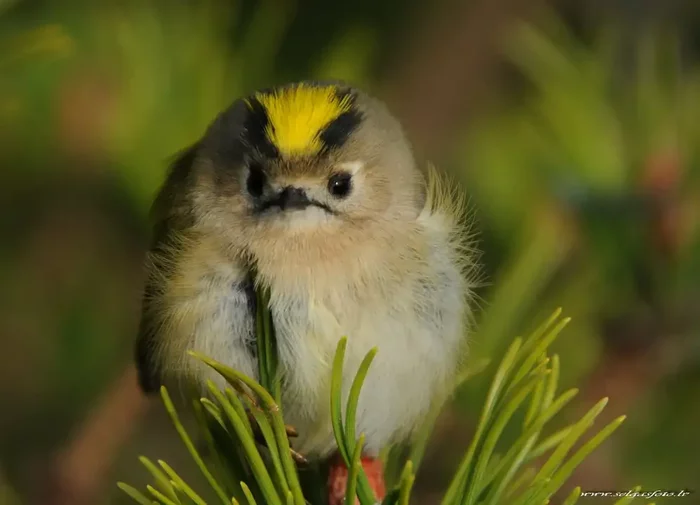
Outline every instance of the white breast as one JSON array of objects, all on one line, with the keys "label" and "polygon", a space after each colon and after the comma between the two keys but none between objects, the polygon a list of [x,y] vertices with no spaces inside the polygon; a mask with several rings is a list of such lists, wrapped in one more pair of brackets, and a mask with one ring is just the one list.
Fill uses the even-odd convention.
[{"label": "white breast", "polygon": [[376,453],[392,440],[408,435],[421,419],[453,373],[458,361],[464,315],[464,281],[458,267],[436,248],[427,252],[427,257],[416,263],[416,268],[402,276],[390,273],[374,276],[371,281],[364,279],[361,285],[318,283],[307,286],[300,285],[297,292],[276,292],[272,285],[272,306],[285,382],[283,390],[283,409],[286,421],[296,427],[300,434],[294,446],[308,457],[325,455],[335,447],[330,420],[330,380],[333,357],[340,337],[348,337],[343,383],[346,396],[360,363],[370,349],[376,346],[379,350],[364,384],[358,409],[356,433],[365,433],[367,452]]}]

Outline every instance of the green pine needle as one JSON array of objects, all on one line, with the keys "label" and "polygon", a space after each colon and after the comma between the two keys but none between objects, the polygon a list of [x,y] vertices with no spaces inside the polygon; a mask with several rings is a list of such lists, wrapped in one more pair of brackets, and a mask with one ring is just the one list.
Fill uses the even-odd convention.
[{"label": "green pine needle", "polygon": [[349,466],[348,477],[346,488],[346,494],[345,499],[346,503],[353,503],[357,494],[356,492],[359,474],[358,473],[361,466],[360,461],[365,438],[363,433],[361,435],[354,450],[352,460]]},{"label": "green pine needle", "polygon": [[[631,496],[627,496],[623,497],[614,503],[614,505],[628,505],[634,501],[635,497],[636,496],[632,495]],[[631,490],[633,493],[637,493],[641,490],[641,486],[636,486]]]},{"label": "green pine needle", "polygon": [[118,482],[117,486],[135,501],[141,505],[152,505],[153,501],[149,499],[145,496],[139,491],[133,487],[129,485],[122,482]]},{"label": "green pine needle", "polygon": [[248,486],[243,482],[240,483],[240,484],[242,488],[249,505],[257,505],[257,501],[255,499]]},{"label": "green pine needle", "polygon": [[578,501],[579,498],[581,494],[581,489],[580,487],[576,487],[564,501],[562,505],[575,505]]},{"label": "green pine needle", "polygon": [[161,387],[161,392],[162,398],[167,411],[171,418],[180,436],[195,462],[207,480],[221,500],[224,505],[228,505],[229,500],[221,487],[206,466],[203,460],[196,449],[193,442],[189,437],[177,414],[174,406],[169,396],[165,387]]},{"label": "green pine needle", "polygon": [[182,492],[197,505],[206,505],[203,499],[165,462],[159,459],[158,463],[165,472],[171,479],[171,485]]},{"label": "green pine needle", "polygon": [[409,505],[410,495],[415,479],[415,475],[413,472],[413,466],[411,461],[408,461],[405,466],[400,482],[399,489],[399,496],[398,505]]},{"label": "green pine needle", "polygon": [[[528,337],[515,339],[496,368],[474,436],[442,500],[442,505],[542,505],[561,489],[578,465],[620,426],[625,417],[617,418],[592,436],[571,455],[572,449],[589,430],[608,402],[602,399],[578,421],[553,433],[547,433],[547,426],[577,394],[576,388],[557,394],[561,364],[558,357],[546,355],[549,347],[570,320],[561,318],[559,310]],[[326,505],[314,497],[325,496],[325,490],[303,490],[292,454],[280,405],[276,359],[263,356],[260,360],[260,382],[198,353],[190,352],[193,356],[218,372],[231,387],[221,391],[212,382],[208,383],[209,397],[198,399],[196,408],[202,433],[214,455],[216,474],[224,477],[226,485],[217,480],[199,455],[180,421],[166,389],[162,390],[164,404],[184,444],[220,500],[227,504],[307,505]],[[365,357],[348,389],[344,389],[343,376],[347,337],[339,339],[330,375],[331,392],[329,400],[333,432],[340,455],[348,467],[346,503],[351,505],[357,497],[361,505],[374,505],[376,501],[361,463],[365,434],[356,437],[357,408],[363,384],[378,349],[372,349]],[[435,406],[405,451],[388,451],[399,477],[381,505],[408,505],[416,474],[445,398],[436,398]],[[141,461],[152,475],[155,483],[146,490],[155,500],[122,482],[118,486],[137,503],[168,505],[207,505],[165,462],[159,461],[160,468],[142,456]],[[276,348],[269,310],[265,304],[259,306],[258,325],[266,342],[258,344],[264,355]],[[519,412],[524,415],[513,440],[506,443],[502,440]],[[582,491],[575,487],[563,504],[575,505]],[[548,453],[549,457],[539,469],[524,466]],[[259,433],[264,441],[265,450],[256,443],[253,433]],[[623,498],[614,505],[627,505],[632,498]],[[215,428],[224,434],[222,438],[213,436]],[[508,449],[503,453],[497,452],[500,445]],[[454,388],[462,387],[464,376]],[[323,477],[312,482],[325,482]]]},{"label": "green pine needle", "polygon": [[152,485],[147,485],[147,490],[152,494],[154,498],[164,505],[176,505],[179,503],[179,499],[177,502],[172,500],[156,489]]},{"label": "green pine needle", "polygon": [[350,444],[348,449],[354,453],[356,419],[356,415],[361,389],[370,367],[371,363],[379,350],[375,347],[368,353],[359,366],[356,376],[352,384],[348,397],[346,411],[346,439]]},{"label": "green pine needle", "polygon": [[[349,471],[353,471],[352,466],[352,456],[354,455],[355,441],[347,436],[351,434],[354,438],[354,419],[359,397],[359,391],[368,371],[369,366],[376,353],[376,349],[372,349],[363,360],[358,370],[349,395],[346,413],[353,416],[353,428],[345,428],[343,425],[341,401],[342,397],[342,380],[344,357],[347,344],[347,337],[343,337],[339,342],[334,360],[331,384],[331,414],[334,434],[340,453],[348,467]],[[374,505],[377,501],[363,468],[361,466],[357,469],[358,477],[358,497],[361,505]]]},{"label": "green pine needle", "polygon": [[170,480],[163,471],[147,458],[142,455],[139,459],[142,464],[146,467],[154,478],[160,490],[166,494],[168,498],[169,498],[177,503],[179,503],[176,493],[173,487],[170,483]]},{"label": "green pine needle", "polygon": [[[271,504],[281,504],[281,500],[275,489],[275,487],[261,455],[255,444],[254,440],[250,434],[246,432],[245,426],[242,420],[236,411],[228,401],[222,392],[218,390],[211,381],[208,384],[209,389],[222,407],[229,424],[235,432],[242,445],[247,456],[248,462],[265,498],[265,502]],[[241,485],[245,494],[245,488]]]}]

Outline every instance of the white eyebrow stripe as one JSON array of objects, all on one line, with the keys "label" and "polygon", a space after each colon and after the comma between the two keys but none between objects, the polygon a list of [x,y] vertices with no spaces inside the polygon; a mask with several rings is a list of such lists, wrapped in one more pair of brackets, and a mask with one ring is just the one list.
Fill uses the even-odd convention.
[{"label": "white eyebrow stripe", "polygon": [[360,161],[355,161],[351,162],[347,162],[339,164],[339,166],[343,169],[347,171],[351,174],[354,175],[362,169],[364,165],[364,163]]}]

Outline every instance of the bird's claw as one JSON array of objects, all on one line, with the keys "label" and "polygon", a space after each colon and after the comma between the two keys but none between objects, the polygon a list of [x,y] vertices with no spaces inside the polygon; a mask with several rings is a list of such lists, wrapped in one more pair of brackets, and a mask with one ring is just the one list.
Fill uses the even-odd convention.
[{"label": "bird's claw", "polygon": [[[290,448],[290,452],[292,457],[296,463],[304,465],[308,464],[308,460],[301,454],[293,449]],[[285,425],[285,430],[288,438],[293,438],[298,437],[298,431],[294,427],[289,425]]]},{"label": "bird's claw", "polygon": [[[266,441],[252,413],[249,412],[248,414],[251,425],[253,428],[255,441],[259,444],[263,446],[267,445]],[[308,460],[301,454],[290,448],[290,452],[292,457],[297,464],[308,464]],[[298,437],[298,431],[293,426],[285,425],[285,431],[288,438],[293,438]]]},{"label": "bird's claw", "polygon": [[294,460],[297,464],[307,465],[310,462],[301,454],[290,448],[291,455]]}]

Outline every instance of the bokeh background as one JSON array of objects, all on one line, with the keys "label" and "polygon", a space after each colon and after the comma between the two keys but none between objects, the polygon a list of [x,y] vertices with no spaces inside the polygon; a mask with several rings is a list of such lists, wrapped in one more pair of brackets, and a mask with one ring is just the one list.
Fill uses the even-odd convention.
[{"label": "bokeh background", "polygon": [[[216,113],[239,96],[258,88],[293,80],[330,77],[348,80],[384,98],[406,126],[420,155],[455,173],[469,194],[484,272],[471,347],[473,359],[498,355],[515,335],[524,333],[559,305],[574,319],[556,345],[562,361],[563,385],[581,387],[577,402],[564,417],[573,417],[605,395],[612,399],[601,424],[624,412],[629,418],[621,429],[592,455],[569,482],[586,490],[624,490],[638,484],[646,491],[700,488],[700,41],[700,3],[669,0],[519,0],[364,0],[168,1],[76,2],[40,0],[0,1],[0,394],[0,504],[93,505],[130,503],[115,487],[115,481],[146,482],[137,455],[164,459],[186,474],[192,466],[158,401],[143,400],[135,386],[130,351],[138,321],[148,207],[172,155],[196,139]],[[484,395],[487,376],[473,380],[441,418],[417,483],[415,503],[436,503],[467,444]],[[657,503],[700,504],[698,492],[686,498],[658,499]]]}]

